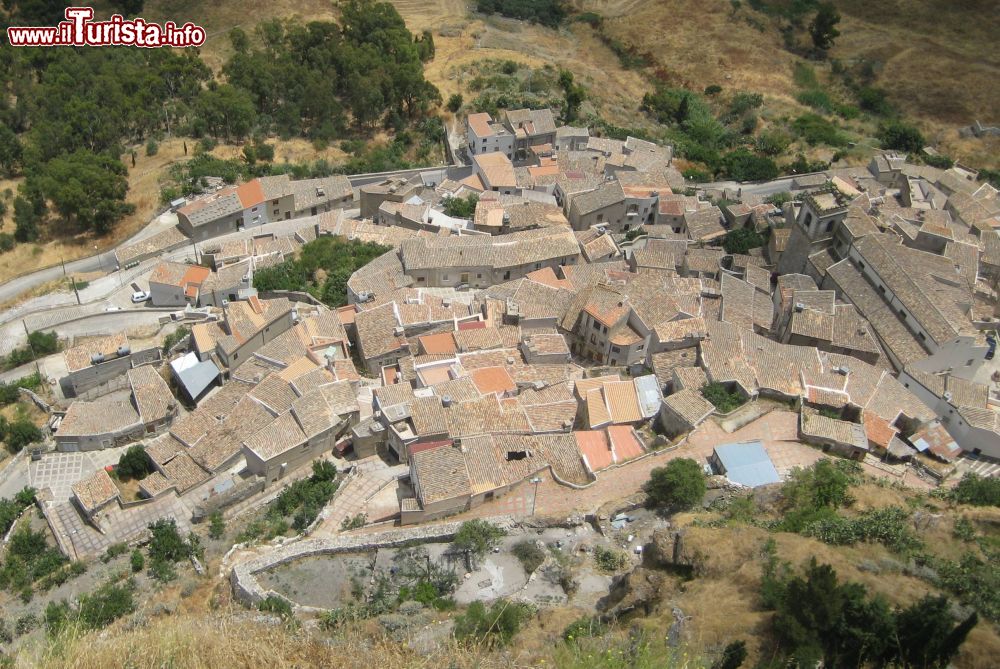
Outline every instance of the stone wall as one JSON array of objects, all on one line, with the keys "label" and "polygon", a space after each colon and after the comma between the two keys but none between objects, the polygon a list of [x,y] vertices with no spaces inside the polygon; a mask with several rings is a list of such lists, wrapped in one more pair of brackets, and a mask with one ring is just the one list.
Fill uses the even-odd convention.
[{"label": "stone wall", "polygon": [[[381,548],[392,548],[408,544],[450,540],[462,525],[461,521],[396,529],[378,533],[346,535],[329,538],[296,541],[285,544],[266,554],[238,564],[231,570],[230,579],[235,597],[248,606],[255,606],[269,596],[284,597],[263,587],[255,576],[259,573],[296,560],[310,557],[343,553],[372,551]],[[498,516],[484,519],[507,530],[513,527],[516,521],[510,516]]]}]

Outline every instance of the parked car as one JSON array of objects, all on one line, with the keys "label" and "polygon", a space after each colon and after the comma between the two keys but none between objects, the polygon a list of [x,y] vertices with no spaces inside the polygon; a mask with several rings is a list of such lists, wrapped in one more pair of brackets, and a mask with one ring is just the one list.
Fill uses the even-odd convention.
[{"label": "parked car", "polygon": [[142,291],[135,291],[132,295],[131,299],[133,303],[144,303],[149,297],[149,293]]}]

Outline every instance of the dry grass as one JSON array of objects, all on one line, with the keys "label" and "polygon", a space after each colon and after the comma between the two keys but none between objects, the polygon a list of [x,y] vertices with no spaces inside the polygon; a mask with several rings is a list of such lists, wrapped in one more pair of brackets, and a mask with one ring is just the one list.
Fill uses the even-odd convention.
[{"label": "dry grass", "polygon": [[[972,0],[962,3],[943,3],[938,0],[890,0],[874,3],[863,0],[844,0],[836,4],[844,16],[840,29],[842,34],[829,56],[850,64],[864,58],[878,63],[876,85],[887,90],[891,101],[920,126],[930,140],[951,156],[982,166],[1000,165],[999,141],[959,140],[957,129],[979,119],[986,123],[996,121],[996,110],[1000,104],[1000,89],[994,84],[1000,71],[1000,48],[996,21],[990,20],[996,4],[990,0]],[[714,83],[726,88],[759,91],[774,100],[784,100],[794,109],[805,110],[792,101],[796,89],[790,75],[797,58],[783,49],[779,35],[771,25],[762,33],[743,20],[747,15],[767,23],[767,18],[743,8],[733,21],[730,2],[723,0],[580,0],[576,6],[605,15],[607,33],[654,56],[665,80],[697,90]]]},{"label": "dry grass", "polygon": [[343,669],[382,667],[434,668],[444,666],[488,669],[512,666],[507,658],[497,654],[478,653],[450,644],[444,644],[430,655],[418,655],[399,644],[378,636],[353,633],[331,639],[329,643],[302,630],[255,620],[253,614],[242,612],[218,612],[211,616],[184,614],[152,619],[146,624],[131,626],[119,623],[106,633],[89,633],[71,632],[51,642],[38,645],[21,652],[13,665],[20,668],[73,669],[102,669],[109,667],[196,669],[267,667],[272,669],[321,667]]}]

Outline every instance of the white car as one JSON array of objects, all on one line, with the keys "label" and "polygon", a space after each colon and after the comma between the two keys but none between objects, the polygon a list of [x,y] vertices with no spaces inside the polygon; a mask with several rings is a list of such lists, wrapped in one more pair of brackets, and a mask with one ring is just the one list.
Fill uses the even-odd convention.
[{"label": "white car", "polygon": [[142,303],[146,301],[149,297],[149,293],[142,291],[137,291],[132,294],[131,302],[136,303]]}]

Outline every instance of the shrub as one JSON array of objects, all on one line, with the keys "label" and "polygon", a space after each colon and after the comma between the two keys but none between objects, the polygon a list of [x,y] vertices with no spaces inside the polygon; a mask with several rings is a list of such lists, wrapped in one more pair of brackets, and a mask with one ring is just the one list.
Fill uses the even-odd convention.
[{"label": "shrub", "polygon": [[628,557],[624,552],[617,549],[604,547],[599,545],[594,549],[594,557],[595,563],[600,570],[607,572],[615,572],[624,568],[628,563]]},{"label": "shrub", "polygon": [[194,548],[190,542],[185,540],[178,532],[175,520],[165,518],[156,521],[148,526],[151,536],[148,549],[151,560],[155,562],[160,561],[171,563],[175,563],[181,560],[189,558],[193,553]]},{"label": "shrub", "polygon": [[824,144],[834,147],[846,146],[847,138],[829,121],[816,114],[809,113],[796,118],[792,124],[793,129],[810,145]]},{"label": "shrub", "polygon": [[12,251],[16,244],[14,236],[9,233],[0,233],[0,253]]},{"label": "shrub", "polygon": [[950,158],[946,156],[938,154],[927,154],[923,156],[923,160],[927,165],[941,169],[948,169],[954,166],[954,161]]},{"label": "shrub", "polygon": [[463,103],[463,96],[459,93],[455,93],[450,96],[447,102],[447,109],[453,113],[457,113],[461,107]]},{"label": "shrub", "polygon": [[182,326],[165,336],[162,345],[163,352],[166,353],[191,333],[191,329],[186,326]]},{"label": "shrub", "polygon": [[24,449],[28,445],[42,441],[44,436],[41,430],[29,420],[25,418],[19,418],[6,427],[4,438],[8,450],[13,453],[17,453]]},{"label": "shrub", "polygon": [[883,90],[871,87],[861,87],[856,94],[858,103],[863,110],[871,112],[878,115],[888,115],[893,112],[893,108],[886,98],[886,94]]},{"label": "shrub", "polygon": [[145,567],[145,558],[142,552],[137,547],[131,554],[130,561],[130,565],[133,572],[139,572]]},{"label": "shrub", "polygon": [[700,391],[703,397],[713,404],[720,413],[727,414],[742,406],[746,401],[740,393],[728,390],[725,385],[717,382],[707,384],[702,387]]},{"label": "shrub", "polygon": [[481,644],[492,647],[505,645],[517,634],[521,627],[533,614],[533,608],[528,604],[498,599],[488,608],[480,601],[473,602],[463,614],[455,618],[455,636],[460,640],[477,645]]},{"label": "shrub", "polygon": [[1000,506],[1000,478],[990,477],[982,477],[973,473],[966,473],[960,481],[951,492],[952,499],[959,503],[981,506]]},{"label": "shrub", "polygon": [[101,557],[101,562],[106,563],[119,556],[123,555],[128,552],[128,545],[122,541],[109,546]]},{"label": "shrub", "polygon": [[746,149],[742,148],[723,156],[721,172],[727,177],[741,182],[750,181],[769,181],[777,177],[779,172],[777,164],[770,158],[752,153]]},{"label": "shrub", "polygon": [[117,466],[115,472],[122,480],[141,479],[152,473],[155,469],[153,464],[142,445],[137,444],[129,447],[126,451],[120,458]]},{"label": "shrub", "polygon": [[805,525],[800,532],[804,535],[817,538],[825,543],[836,545],[852,545],[859,542],[878,542],[897,552],[903,552],[920,547],[920,542],[909,528],[909,513],[898,507],[886,507],[867,511],[857,518],[848,518],[833,514]]},{"label": "shrub", "polygon": [[220,512],[216,511],[209,516],[209,537],[213,539],[221,539],[225,532],[226,525],[222,515]]},{"label": "shrub", "polygon": [[269,595],[258,604],[259,611],[274,613],[283,618],[290,618],[294,615],[291,603],[286,599],[282,597],[274,595]]},{"label": "shrub", "polygon": [[134,611],[136,607],[133,595],[134,591],[134,584],[130,581],[120,585],[110,583],[102,586],[92,593],[80,597],[80,605],[76,616],[85,628],[92,629],[101,629],[122,616]]},{"label": "shrub", "polygon": [[708,85],[704,90],[704,94],[708,96],[713,96],[718,94],[722,92],[722,87],[718,85]]},{"label": "shrub", "polygon": [[799,103],[808,106],[825,113],[831,113],[834,109],[834,103],[828,94],[824,91],[820,89],[804,90],[797,94],[796,99]]},{"label": "shrub", "polygon": [[885,148],[894,149],[914,153],[920,152],[925,144],[924,137],[917,128],[901,121],[892,121],[881,126],[878,133],[878,137]]},{"label": "shrub", "polygon": [[150,138],[146,144],[145,150],[147,156],[155,156],[158,151],[158,144],[154,139]]},{"label": "shrub", "polygon": [[704,183],[712,181],[712,175],[705,171],[695,168],[686,168],[682,173],[685,179],[691,181]]},{"label": "shrub", "polygon": [[367,521],[367,517],[365,513],[360,513],[353,516],[344,518],[341,524],[341,530],[346,531],[363,528]]},{"label": "shrub", "polygon": [[38,619],[34,614],[26,613],[18,618],[15,624],[15,633],[17,636],[21,636],[30,632],[38,625]]},{"label": "shrub", "polygon": [[512,554],[520,561],[526,573],[531,574],[545,561],[545,553],[534,541],[526,540],[513,545]]},{"label": "shrub", "polygon": [[564,629],[563,638],[565,641],[570,642],[584,638],[602,636],[607,630],[607,626],[596,617],[581,617],[571,623]]},{"label": "shrub", "polygon": [[469,552],[476,556],[480,557],[497,545],[506,532],[502,529],[484,520],[475,519],[462,523],[455,535],[453,542],[458,549]]},{"label": "shrub", "polygon": [[686,510],[700,503],[706,492],[705,474],[700,465],[694,460],[687,458],[677,458],[669,462],[666,466],[654,468],[651,472],[649,480],[644,484],[643,489],[652,504],[675,510]]}]

